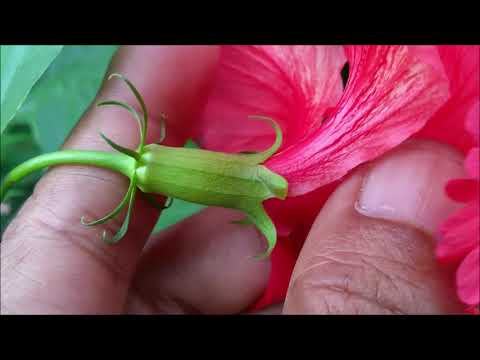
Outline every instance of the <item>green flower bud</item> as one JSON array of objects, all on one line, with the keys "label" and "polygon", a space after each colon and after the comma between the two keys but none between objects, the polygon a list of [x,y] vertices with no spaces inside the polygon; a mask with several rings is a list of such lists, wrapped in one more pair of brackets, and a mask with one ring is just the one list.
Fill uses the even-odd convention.
[{"label": "green flower bud", "polygon": [[262,165],[250,162],[249,155],[243,154],[228,154],[199,149],[181,148],[176,148],[154,144],[145,146],[136,170],[137,185],[143,192],[166,194],[172,197],[206,205],[240,209],[246,211],[258,203],[270,198],[276,197],[282,199],[286,198],[287,186],[285,179]]},{"label": "green flower bud", "polygon": [[272,198],[286,199],[288,185],[285,179],[262,165],[255,162],[259,159],[256,155],[240,154],[231,154],[209,151],[200,149],[176,148],[153,144],[145,146],[144,151],[140,158],[136,171],[137,186],[142,191],[148,193],[164,194],[170,197],[210,206],[216,206],[237,209],[245,212],[251,222],[257,226],[267,238],[269,245],[267,253],[271,251],[276,239],[276,230],[262,207],[262,201]]},{"label": "green flower bud", "polygon": [[[136,150],[126,149],[100,134],[118,153],[67,150],[39,156],[20,165],[9,174],[0,188],[0,198],[4,196],[9,187],[16,181],[34,171],[44,167],[62,164],[78,164],[98,166],[118,172],[130,178],[131,182],[125,197],[111,213],[98,220],[88,223],[81,219],[84,225],[91,226],[104,223],[118,214],[128,203],[128,211],[121,229],[111,239],[104,234],[104,240],[110,243],[117,243],[127,231],[137,188],[145,194],[157,194],[205,205],[236,209],[245,213],[249,222],[255,224],[267,239],[268,247],[263,256],[269,256],[276,242],[276,229],[263,207],[262,202],[271,198],[285,199],[287,195],[288,185],[285,179],[267,168],[262,164],[278,150],[282,141],[282,134],[277,124],[271,119],[257,116],[253,118],[270,122],[275,129],[276,139],[273,145],[264,152],[248,154],[244,153],[236,154],[223,153],[199,149],[170,147],[157,144],[145,145],[147,122],[147,110],[139,93],[127,79],[115,74],[125,80],[139,101],[143,112],[143,121],[132,106],[116,101],[104,101],[98,105],[118,105],[129,111],[140,124],[140,144]],[[162,129],[162,140],[165,135]]]}]

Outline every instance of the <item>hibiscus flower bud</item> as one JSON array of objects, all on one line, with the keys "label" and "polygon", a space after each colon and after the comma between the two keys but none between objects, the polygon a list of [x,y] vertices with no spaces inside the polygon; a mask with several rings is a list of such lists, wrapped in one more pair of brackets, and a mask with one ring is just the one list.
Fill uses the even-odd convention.
[{"label": "hibiscus flower bud", "polygon": [[136,172],[137,180],[137,186],[144,192],[152,193],[167,194],[172,197],[206,205],[240,209],[246,211],[264,200],[275,197],[285,199],[287,192],[287,183],[284,178],[265,167],[251,160],[249,154],[230,154],[199,149],[170,147],[154,144],[145,146],[145,151],[141,156]]},{"label": "hibiscus flower bud", "polygon": [[[136,194],[138,188],[156,207],[155,200],[147,194],[161,194],[171,199],[176,198],[204,205],[237,209],[245,213],[247,218],[240,223],[253,223],[267,239],[268,247],[262,257],[269,256],[276,242],[277,235],[275,226],[263,207],[263,201],[272,198],[286,199],[288,190],[287,181],[281,176],[262,165],[268,159],[274,155],[282,143],[282,136],[280,128],[272,119],[259,116],[251,117],[268,122],[275,128],[276,140],[269,149],[258,153],[241,153],[235,154],[210,151],[201,149],[170,147],[158,144],[145,145],[148,115],[146,107],[139,93],[129,81],[120,75],[114,74],[126,82],[137,98],[143,110],[143,120],[132,106],[115,100],[103,101],[99,105],[116,105],[128,110],[138,122],[140,130],[140,145],[134,150],[125,148],[101,134],[103,138],[117,153],[93,151],[65,150],[39,156],[29,160],[13,169],[5,178],[0,187],[0,201],[13,184],[32,172],[47,167],[65,164],[75,164],[97,166],[118,172],[130,179],[130,185],[123,199],[115,209],[100,219],[88,222],[81,218],[82,225],[91,226],[102,224],[116,216],[127,206],[127,211],[124,222],[116,234],[111,237],[104,232],[103,240],[112,244],[121,240],[127,231]],[[163,128],[161,142],[166,135]]]}]

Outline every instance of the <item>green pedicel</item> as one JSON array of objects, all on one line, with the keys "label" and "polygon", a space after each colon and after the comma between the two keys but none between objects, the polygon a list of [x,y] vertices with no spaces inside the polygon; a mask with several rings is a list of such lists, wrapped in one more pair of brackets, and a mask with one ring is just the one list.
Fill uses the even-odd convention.
[{"label": "green pedicel", "polygon": [[[122,107],[131,113],[140,125],[140,143],[136,150],[127,149],[115,143],[102,134],[105,141],[115,149],[117,153],[96,151],[64,150],[39,156],[29,160],[12,170],[5,178],[0,188],[0,200],[11,186],[25,176],[42,168],[64,164],[88,165],[105,168],[121,173],[130,179],[130,185],[124,198],[113,211],[101,219],[87,223],[81,218],[82,225],[91,226],[102,224],[116,216],[128,205],[128,209],[122,226],[114,236],[110,238],[104,231],[103,240],[111,244],[119,242],[127,232],[136,192],[139,188],[144,194],[161,194],[170,198],[176,198],[205,205],[237,209],[245,213],[248,217],[238,223],[252,222],[263,234],[267,240],[267,250],[260,257],[268,257],[275,246],[277,236],[274,224],[263,208],[262,201],[272,198],[286,199],[288,187],[287,180],[260,164],[275,154],[282,142],[281,130],[275,122],[268,118],[257,116],[251,118],[269,122],[275,129],[276,139],[273,145],[264,152],[231,154],[198,149],[170,147],[157,144],[145,145],[148,115],[147,110],[142,98],[134,86],[123,75],[113,74],[108,78],[118,77],[125,81],[137,98],[142,108],[143,118],[129,105],[116,101],[107,101],[97,104],[101,106],[114,105]],[[162,142],[165,136],[164,122],[162,118]],[[148,196],[149,201],[154,201],[152,197]]]}]

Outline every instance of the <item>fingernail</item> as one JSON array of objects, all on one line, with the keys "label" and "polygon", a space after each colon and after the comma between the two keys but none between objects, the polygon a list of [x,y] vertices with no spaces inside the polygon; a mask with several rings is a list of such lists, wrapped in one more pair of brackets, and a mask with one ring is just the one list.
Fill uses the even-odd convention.
[{"label": "fingernail", "polygon": [[459,205],[448,198],[444,190],[445,185],[449,180],[465,176],[462,156],[442,145],[429,142],[410,142],[400,147],[396,150],[380,159],[375,163],[364,178],[356,206],[357,211],[365,216],[409,224],[433,236],[437,234],[438,227]]}]

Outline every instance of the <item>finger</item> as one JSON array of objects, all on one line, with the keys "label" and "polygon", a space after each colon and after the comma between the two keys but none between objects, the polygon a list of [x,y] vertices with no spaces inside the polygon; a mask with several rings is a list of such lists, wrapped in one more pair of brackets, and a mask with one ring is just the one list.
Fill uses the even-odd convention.
[{"label": "finger", "polygon": [[217,208],[209,208],[166,230],[149,242],[141,259],[130,290],[128,312],[133,313],[182,313],[225,314],[238,313],[244,310],[258,298],[265,288],[268,280],[270,265],[268,260],[258,260],[253,257],[261,254],[265,246],[265,240],[253,226],[243,226],[231,223],[231,221],[240,219],[243,215],[236,211]]},{"label": "finger", "polygon": [[[113,234],[120,225],[120,221],[113,221],[101,226],[86,228],[80,225],[80,218],[97,219],[112,210],[124,195],[128,184],[127,179],[105,170],[91,167],[64,166],[54,168],[39,182],[32,197],[6,231],[2,243],[2,310],[24,313],[28,312],[43,313],[59,312],[76,313],[101,313],[122,311],[129,282],[141,250],[158,216],[158,212],[147,206],[139,195],[135,207],[131,225],[126,237],[116,246],[105,245],[100,238],[104,228]],[[216,60],[216,49],[207,47],[154,47],[135,46],[121,48],[111,64],[109,73],[116,72],[123,74],[133,82],[145,100],[150,115],[149,142],[159,138],[159,119],[161,111],[167,113],[172,125],[178,119],[178,127],[168,127],[180,131],[167,131],[168,141],[172,144],[181,144],[188,132],[180,130],[200,111],[204,90]],[[96,108],[92,107],[75,129],[64,146],[70,149],[111,150],[97,135],[100,130],[117,142],[129,148],[137,146],[139,138],[137,125],[125,110],[111,107]],[[103,100],[115,99],[138,105],[132,94],[122,82],[113,80],[106,83],[97,98]]]},{"label": "finger", "polygon": [[284,309],[285,313],[350,314],[434,314],[461,311],[448,277],[437,264],[434,257],[435,235],[439,224],[458,206],[444,195],[444,186],[448,179],[463,176],[462,157],[440,144],[412,142],[399,148],[365,169],[359,170],[339,187],[326,204],[318,216],[306,240],[291,278]]}]

